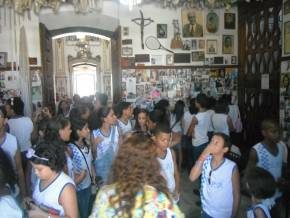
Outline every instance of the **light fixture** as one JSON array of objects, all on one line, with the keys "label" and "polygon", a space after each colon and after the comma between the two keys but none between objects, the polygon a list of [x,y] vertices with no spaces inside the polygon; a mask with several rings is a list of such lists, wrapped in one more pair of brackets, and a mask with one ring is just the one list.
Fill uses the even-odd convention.
[{"label": "light fixture", "polygon": [[128,5],[130,11],[131,10],[132,10],[134,6],[139,5],[137,4],[141,4],[142,0],[120,0],[120,3],[126,5]]}]

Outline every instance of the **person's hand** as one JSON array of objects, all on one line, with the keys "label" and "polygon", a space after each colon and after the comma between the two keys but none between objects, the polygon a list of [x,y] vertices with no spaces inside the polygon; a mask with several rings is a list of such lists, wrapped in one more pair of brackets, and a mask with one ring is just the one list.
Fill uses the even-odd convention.
[{"label": "person's hand", "polygon": [[33,201],[31,197],[27,197],[23,198],[22,202],[22,206],[24,209],[29,210],[30,208],[30,206]]},{"label": "person's hand", "polygon": [[211,143],[208,145],[207,146],[204,150],[202,154],[206,156],[207,156],[213,153],[213,152],[215,148],[213,144]]},{"label": "person's hand", "polygon": [[47,218],[48,216],[48,214],[39,208],[39,207],[34,204],[30,204],[31,205],[31,209],[28,212],[28,217],[31,218]]},{"label": "person's hand", "polygon": [[175,202],[178,202],[180,198],[180,194],[176,189],[175,192],[173,194],[173,198]]}]

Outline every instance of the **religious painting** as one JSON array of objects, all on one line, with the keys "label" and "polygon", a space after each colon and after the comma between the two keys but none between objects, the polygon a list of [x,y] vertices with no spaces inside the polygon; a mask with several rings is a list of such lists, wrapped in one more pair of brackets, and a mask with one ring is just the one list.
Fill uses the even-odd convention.
[{"label": "religious painting", "polygon": [[122,50],[122,56],[132,56],[133,54],[133,48],[131,47],[123,47]]},{"label": "religious painting", "polygon": [[236,17],[235,13],[224,13],[224,28],[227,29],[235,29],[236,21]]},{"label": "religious painting", "polygon": [[223,54],[233,54],[234,50],[234,36],[232,35],[223,35],[222,48],[223,48],[222,51],[223,49]]},{"label": "religious painting", "polygon": [[7,66],[7,52],[0,52],[0,68],[6,68]]},{"label": "religious painting", "polygon": [[129,36],[129,27],[127,26],[125,27],[123,27],[123,36],[126,36],[124,37]]},{"label": "religious painting", "polygon": [[157,24],[157,38],[167,38],[167,24]]},{"label": "religious painting", "polygon": [[284,54],[290,54],[290,21],[286,22],[284,24]]},{"label": "religious painting", "polygon": [[172,65],[174,61],[173,60],[173,55],[172,54],[168,54],[167,56],[166,54],[166,65]]},{"label": "religious painting", "polygon": [[191,49],[193,50],[197,50],[197,39],[196,41],[195,39],[191,41],[192,43]]},{"label": "religious painting", "polygon": [[203,12],[199,10],[182,10],[182,27],[183,37],[203,37],[204,33],[203,32]]},{"label": "religious painting", "polygon": [[197,52],[192,52],[192,60],[193,62],[198,61],[205,61],[205,55],[204,51],[195,51]]},{"label": "religious painting", "polygon": [[217,14],[213,11],[212,11],[208,13],[206,21],[206,27],[208,32],[211,33],[216,33],[218,30],[219,22],[219,18]]},{"label": "religious painting", "polygon": [[207,40],[206,46],[207,54],[216,54],[217,52],[217,40]]},{"label": "religious painting", "polygon": [[286,0],[283,5],[283,14],[286,15],[290,13],[290,0]]},{"label": "religious painting", "polygon": [[198,49],[205,49],[205,40],[198,40]]}]

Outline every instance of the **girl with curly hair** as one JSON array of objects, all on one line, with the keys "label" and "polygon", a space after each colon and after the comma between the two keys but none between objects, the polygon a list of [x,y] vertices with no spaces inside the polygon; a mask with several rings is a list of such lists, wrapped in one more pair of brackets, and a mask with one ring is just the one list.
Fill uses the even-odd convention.
[{"label": "girl with curly hair", "polygon": [[160,174],[160,166],[157,157],[156,147],[152,139],[148,136],[142,133],[134,133],[129,137],[127,138],[121,146],[111,169],[111,178],[109,184],[111,185],[104,186],[99,192],[96,198],[95,204],[90,218],[102,217],[103,218],[143,218],[141,217],[151,218],[160,217],[169,218],[173,217],[178,218],[183,218],[184,216],[180,211],[177,205],[172,200],[167,187],[165,179]]}]

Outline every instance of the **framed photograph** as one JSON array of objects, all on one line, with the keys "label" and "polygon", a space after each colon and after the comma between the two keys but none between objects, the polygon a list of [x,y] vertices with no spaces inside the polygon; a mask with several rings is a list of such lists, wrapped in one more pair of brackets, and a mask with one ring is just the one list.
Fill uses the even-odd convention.
[{"label": "framed photograph", "polygon": [[206,46],[207,54],[216,54],[217,52],[217,40],[207,40]]},{"label": "framed photograph", "polygon": [[231,56],[231,64],[237,64],[237,56]]},{"label": "framed photograph", "polygon": [[201,61],[205,61],[205,55],[204,51],[195,51],[197,52],[192,52],[192,62]]},{"label": "framed photograph", "polygon": [[188,10],[184,9],[186,10],[182,10],[181,14],[182,24],[182,29],[183,37],[203,37],[204,33],[203,32],[203,12],[199,10],[195,10],[191,9],[192,10]]},{"label": "framed photograph", "polygon": [[290,13],[290,0],[286,0],[283,5],[283,14],[286,15]]},{"label": "framed photograph", "polygon": [[192,45],[191,44],[191,40],[183,40],[183,50],[191,50]]},{"label": "framed photograph", "polygon": [[123,27],[123,36],[129,36],[129,28],[130,27],[127,26]]},{"label": "framed photograph", "polygon": [[286,22],[284,24],[284,54],[288,54],[286,55],[290,54],[290,21]]},{"label": "framed photograph", "polygon": [[154,65],[163,65],[163,64],[162,61],[163,63],[162,59],[162,55],[151,55],[151,64]]},{"label": "framed photograph", "polygon": [[192,43],[191,49],[193,50],[197,50],[197,40],[193,39],[195,40],[190,41],[192,42],[191,45]]},{"label": "framed photograph", "polygon": [[167,54],[166,57],[166,65],[172,65],[174,62],[173,55],[171,54]]},{"label": "framed photograph", "polygon": [[227,29],[235,29],[236,21],[236,17],[235,13],[224,13],[224,28]]},{"label": "framed photograph", "polygon": [[205,49],[205,40],[198,40],[198,48],[201,49]]},{"label": "framed photograph", "polygon": [[0,68],[6,68],[7,66],[7,52],[0,52]]},{"label": "framed photograph", "polygon": [[132,56],[133,54],[133,48],[131,47],[123,47],[122,50],[122,56]]},{"label": "framed photograph", "polygon": [[223,35],[222,46],[223,54],[233,54],[234,50],[234,36],[232,35]]},{"label": "framed photograph", "polygon": [[157,38],[167,38],[167,24],[157,24]]},{"label": "framed photograph", "polygon": [[218,15],[213,11],[210,11],[207,16],[206,23],[206,28],[209,33],[216,33],[218,31],[219,23],[219,19]]}]

